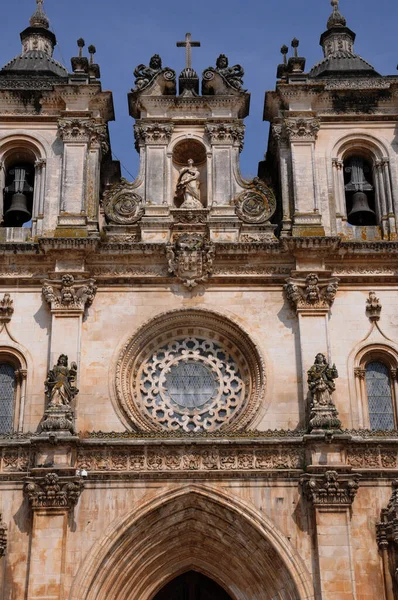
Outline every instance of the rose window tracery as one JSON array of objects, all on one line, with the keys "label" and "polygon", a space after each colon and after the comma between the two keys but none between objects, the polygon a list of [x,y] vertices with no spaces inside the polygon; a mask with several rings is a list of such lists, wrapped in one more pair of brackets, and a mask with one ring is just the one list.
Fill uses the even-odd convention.
[{"label": "rose window tracery", "polygon": [[138,393],[143,410],[156,422],[166,429],[173,430],[182,429],[187,432],[194,431],[214,430],[230,419],[244,403],[246,386],[237,363],[230,353],[219,344],[210,340],[190,337],[172,341],[153,352],[143,364],[139,373],[139,388]]},{"label": "rose window tracery", "polygon": [[125,344],[118,357],[114,381],[115,399],[126,420],[135,430],[148,432],[165,431],[187,433],[202,433],[220,430],[226,432],[244,429],[254,420],[264,399],[265,377],[263,361],[254,342],[237,324],[216,313],[203,309],[190,309],[183,311],[169,311],[158,316],[143,326]]}]

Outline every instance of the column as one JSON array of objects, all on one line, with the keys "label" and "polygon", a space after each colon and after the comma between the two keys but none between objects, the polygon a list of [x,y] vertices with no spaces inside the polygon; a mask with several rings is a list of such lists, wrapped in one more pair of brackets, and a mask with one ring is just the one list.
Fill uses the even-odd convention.
[{"label": "column", "polygon": [[316,533],[321,595],[322,600],[357,600],[353,552],[351,537],[350,510],[358,489],[359,476],[354,474],[345,474],[334,471],[326,471],[322,473],[303,476],[302,482],[304,495],[313,507]]},{"label": "column", "polygon": [[344,180],[344,173],[343,175],[344,163],[342,160],[336,158],[332,160],[333,170],[333,180],[334,192],[336,215],[336,225],[337,233],[341,233],[343,230],[343,222],[347,220],[347,213],[345,197]]},{"label": "column", "polygon": [[32,508],[33,514],[33,523],[30,543],[27,599],[32,600],[61,600],[63,596],[63,580],[65,568],[65,555],[68,527],[68,515],[77,503],[83,488],[83,483],[80,477],[66,476],[60,476],[54,472],[27,478],[25,483],[24,492]]},{"label": "column", "polygon": [[394,212],[393,199],[391,182],[390,171],[390,164],[388,158],[383,158],[382,161],[383,176],[385,184],[386,193],[387,207],[389,227],[389,233],[395,237],[396,231],[396,218]]}]

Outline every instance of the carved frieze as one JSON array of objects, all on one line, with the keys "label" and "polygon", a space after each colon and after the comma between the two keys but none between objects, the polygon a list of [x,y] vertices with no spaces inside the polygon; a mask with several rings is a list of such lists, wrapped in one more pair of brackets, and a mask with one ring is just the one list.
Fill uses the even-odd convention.
[{"label": "carved frieze", "polygon": [[59,119],[58,124],[58,133],[62,140],[66,143],[74,142],[87,143],[91,146],[100,146],[104,154],[109,150],[107,130],[106,125],[99,123],[94,119],[82,119],[72,118],[70,119]]},{"label": "carved frieze", "polygon": [[6,324],[10,322],[14,312],[13,301],[11,298],[9,293],[5,293],[2,300],[0,302],[0,325]]},{"label": "carved frieze", "polygon": [[121,180],[113,185],[105,191],[102,202],[105,214],[108,222],[124,225],[130,225],[134,224],[140,220],[144,213],[144,202],[141,196],[134,191],[134,185],[122,177]]},{"label": "carved frieze", "polygon": [[235,210],[237,215],[244,223],[253,224],[260,224],[270,220],[276,209],[276,199],[272,190],[267,186],[256,176],[247,186],[245,190],[239,194],[235,201]]},{"label": "carved frieze", "polygon": [[137,122],[134,126],[134,132],[137,150],[140,146],[147,145],[167,145],[170,141],[174,128],[174,123],[149,123]]},{"label": "carved frieze", "polygon": [[297,311],[310,309],[315,310],[328,311],[332,306],[338,290],[339,279],[335,277],[321,277],[315,273],[309,273],[306,278],[302,277],[297,277],[289,278],[284,286],[287,298],[290,302],[293,308]]},{"label": "carved frieze", "polygon": [[4,556],[6,552],[7,542],[7,526],[3,520],[2,515],[0,512],[0,557]]},{"label": "carved frieze", "polygon": [[84,486],[82,479],[80,477],[60,476],[56,473],[52,472],[47,474],[43,477],[28,477],[25,481],[24,492],[30,503],[33,509],[45,508],[50,509],[64,508],[70,511],[77,503]]},{"label": "carved frieze", "polygon": [[231,144],[239,147],[240,152],[243,150],[244,144],[245,125],[240,121],[232,123],[207,123],[205,127],[205,131],[212,146],[217,145],[227,145]]},{"label": "carved frieze", "polygon": [[212,271],[215,252],[215,248],[213,243],[209,241],[203,236],[192,233],[188,233],[181,236],[172,244],[167,245],[166,253],[168,262],[169,272],[174,274],[187,287],[191,289],[201,283],[206,282]]},{"label": "carved frieze", "polygon": [[366,301],[366,313],[370,321],[374,322],[380,320],[381,310],[382,310],[382,306],[379,299],[374,291],[370,291],[368,299]]},{"label": "carved frieze", "polygon": [[74,276],[70,274],[64,274],[60,280],[44,280],[42,291],[44,297],[50,306],[52,311],[79,311],[84,312],[85,308],[90,306],[93,302],[97,290],[94,279],[78,279]]},{"label": "carved frieze", "polygon": [[303,492],[307,499],[316,507],[331,507],[335,506],[342,507],[348,507],[352,505],[358,490],[360,476],[357,474],[341,474],[334,471],[327,471],[323,474],[303,475],[302,480]]}]

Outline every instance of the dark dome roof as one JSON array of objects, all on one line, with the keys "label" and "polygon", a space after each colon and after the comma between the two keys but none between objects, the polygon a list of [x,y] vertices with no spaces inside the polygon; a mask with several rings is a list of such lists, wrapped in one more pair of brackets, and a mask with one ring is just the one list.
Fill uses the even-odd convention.
[{"label": "dark dome roof", "polygon": [[309,76],[313,78],[346,77],[358,76],[366,77],[370,76],[377,77],[380,75],[374,70],[373,66],[358,55],[345,51],[338,51],[329,55],[315,65],[309,73]]},{"label": "dark dome roof", "polygon": [[47,74],[52,76],[67,77],[69,72],[58,62],[43,51],[37,50],[32,50],[18,56],[5,65],[2,69],[1,72],[28,73],[32,75],[36,74],[43,75]]}]

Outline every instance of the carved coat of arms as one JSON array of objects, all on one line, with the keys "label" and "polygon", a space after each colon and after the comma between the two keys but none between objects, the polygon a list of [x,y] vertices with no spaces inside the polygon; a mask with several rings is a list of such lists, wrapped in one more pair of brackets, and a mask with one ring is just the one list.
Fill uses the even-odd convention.
[{"label": "carved coat of arms", "polygon": [[203,237],[197,234],[184,234],[176,240],[176,242],[167,246],[168,271],[175,274],[177,278],[181,280],[186,287],[191,288],[195,287],[198,283],[206,281],[212,270],[215,250],[214,245]]}]

